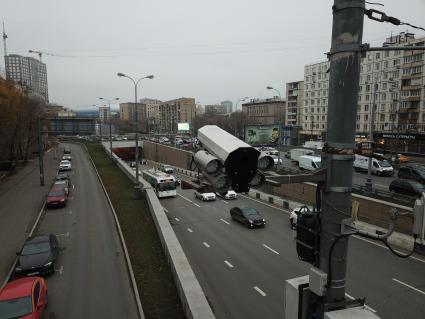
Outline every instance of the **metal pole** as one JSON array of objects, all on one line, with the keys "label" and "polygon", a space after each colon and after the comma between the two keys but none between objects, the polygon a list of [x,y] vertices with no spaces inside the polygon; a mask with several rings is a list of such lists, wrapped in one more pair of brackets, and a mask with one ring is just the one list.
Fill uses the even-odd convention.
[{"label": "metal pole", "polygon": [[134,187],[134,196],[135,198],[139,198],[141,194],[140,190],[139,177],[139,157],[138,136],[138,119],[137,98],[137,82],[134,83],[135,87],[135,131],[136,129],[135,136],[136,141],[135,144],[135,152],[136,172],[136,181]]},{"label": "metal pole", "polygon": [[[369,135],[369,141],[373,141],[374,140],[373,135],[374,130],[373,128],[375,121],[376,96],[377,92],[377,84],[373,82],[373,95],[371,111],[371,117]],[[367,179],[365,183],[365,193],[370,195],[373,191],[372,174],[372,157],[368,157],[368,172]]]},{"label": "metal pole", "polygon": [[[330,56],[329,105],[326,140],[326,145],[324,149],[324,164],[327,169],[327,178],[323,191],[323,204],[321,218],[320,243],[320,269],[331,276],[330,285],[327,289],[324,302],[330,303],[345,300],[348,238],[341,235],[341,220],[351,216],[351,200],[353,156],[353,151],[355,147],[354,139],[356,127],[356,119],[359,84],[360,62],[361,58],[360,49],[362,42],[365,0],[335,0],[333,8],[333,19],[332,42]],[[334,245],[332,254],[330,257],[330,248]]]},{"label": "metal pole", "polygon": [[109,131],[110,147],[110,153],[111,159],[113,162],[113,158],[112,143],[112,128],[111,130],[112,125],[111,120],[112,122],[111,111],[110,102],[108,102],[109,110]]},{"label": "metal pole", "polygon": [[40,186],[44,186],[45,185],[44,178],[44,165],[43,158],[44,152],[42,142],[41,123],[40,114],[38,114],[37,120],[38,126],[37,124],[38,130],[38,143],[39,163],[39,170],[40,182]]}]

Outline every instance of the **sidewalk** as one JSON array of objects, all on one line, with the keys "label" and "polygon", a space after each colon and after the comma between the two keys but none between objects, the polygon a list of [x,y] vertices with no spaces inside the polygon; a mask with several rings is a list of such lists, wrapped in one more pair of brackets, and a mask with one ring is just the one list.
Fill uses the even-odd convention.
[{"label": "sidewalk", "polygon": [[38,160],[36,159],[28,164],[16,174],[9,177],[5,180],[0,182],[0,284],[1,285],[5,279],[16,257],[15,253],[20,249],[32,226],[41,208],[57,170],[59,160],[53,158],[53,152],[49,152],[44,155],[45,186],[40,187],[39,168]]}]

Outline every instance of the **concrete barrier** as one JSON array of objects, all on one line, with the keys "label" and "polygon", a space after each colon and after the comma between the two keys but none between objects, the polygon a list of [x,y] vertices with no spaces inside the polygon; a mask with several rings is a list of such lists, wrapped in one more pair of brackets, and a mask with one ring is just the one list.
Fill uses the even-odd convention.
[{"label": "concrete barrier", "polygon": [[[164,250],[168,259],[185,314],[187,319],[213,319],[215,316],[200,285],[172,228],[161,204],[154,191],[146,181],[140,178],[140,182],[143,186],[144,193],[147,201]],[[113,153],[113,159],[117,165],[124,173],[128,177],[134,182],[136,180],[135,171],[117,156]],[[104,149],[109,155],[109,149],[106,145],[102,143]]]}]

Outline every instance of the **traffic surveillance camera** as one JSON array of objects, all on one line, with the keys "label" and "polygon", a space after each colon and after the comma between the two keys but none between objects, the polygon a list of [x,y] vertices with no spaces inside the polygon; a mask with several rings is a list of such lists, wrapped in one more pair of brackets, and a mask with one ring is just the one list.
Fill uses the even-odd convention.
[{"label": "traffic surveillance camera", "polygon": [[221,169],[222,165],[219,159],[215,157],[206,151],[202,150],[195,153],[194,160],[198,165],[200,165],[202,170],[209,174],[214,174],[218,172]]},{"label": "traffic surveillance camera", "polygon": [[[220,161],[224,167],[225,174],[227,175],[233,190],[237,192],[248,192],[252,180],[257,173],[258,159],[260,155],[260,152],[234,136],[220,128],[214,125],[206,125],[198,130],[198,139],[202,146],[206,150]],[[201,162],[205,167],[205,161],[196,162],[201,166]],[[197,158],[201,158],[205,155],[199,155],[199,157],[195,156],[195,162]]]},{"label": "traffic surveillance camera", "polygon": [[261,153],[258,159],[258,169],[263,170],[268,170],[272,168],[274,164],[274,160],[271,156],[264,153]]}]

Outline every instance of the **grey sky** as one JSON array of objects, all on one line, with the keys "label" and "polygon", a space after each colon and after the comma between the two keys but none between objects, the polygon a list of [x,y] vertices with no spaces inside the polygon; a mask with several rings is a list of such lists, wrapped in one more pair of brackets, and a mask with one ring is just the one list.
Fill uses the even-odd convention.
[{"label": "grey sky", "polygon": [[[194,97],[200,104],[214,104],[226,99],[234,101],[245,96],[263,98],[273,96],[265,88],[268,84],[282,90],[284,96],[284,83],[303,79],[303,65],[324,60],[324,54],[330,46],[333,1],[318,0],[300,1],[276,0],[179,0],[119,0],[75,0],[71,1],[49,0],[37,1],[15,0],[11,1],[1,0],[0,20],[5,21],[9,53],[27,54],[28,49],[45,51],[59,56],[44,56],[42,61],[47,64],[50,100],[69,107],[88,106],[99,102],[98,97],[117,98],[126,101],[133,101],[134,95],[130,80],[115,76],[118,71],[132,76],[155,75],[155,79],[142,81],[138,96],[165,100],[181,97]],[[409,23],[424,26],[425,0],[381,0],[385,7],[375,7],[389,14]],[[388,35],[408,29],[373,21],[365,18],[364,41],[380,45]],[[424,37],[425,33],[408,28],[418,36]]]}]

